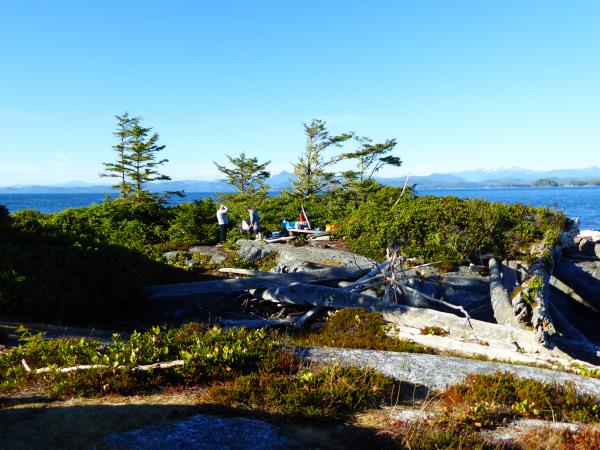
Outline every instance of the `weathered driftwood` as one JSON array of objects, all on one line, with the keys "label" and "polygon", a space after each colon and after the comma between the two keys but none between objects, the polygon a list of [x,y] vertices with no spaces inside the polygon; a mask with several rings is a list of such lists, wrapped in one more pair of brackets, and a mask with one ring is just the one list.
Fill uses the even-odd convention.
[{"label": "weathered driftwood", "polygon": [[318,306],[313,308],[309,311],[297,319],[296,319],[294,323],[294,327],[299,328],[303,328],[316,319],[319,315],[321,313],[326,309],[322,307]]},{"label": "weathered driftwood", "polygon": [[585,307],[589,309],[595,313],[600,314],[600,310],[592,304],[580,296],[568,285],[554,276],[552,275],[550,278],[550,285],[561,291],[573,300]]},{"label": "weathered driftwood", "polygon": [[215,280],[209,281],[150,286],[145,289],[150,299],[170,298],[203,294],[232,294],[244,292],[250,289],[265,288],[279,284],[288,284],[296,282],[307,283],[313,283],[351,279],[361,276],[365,272],[358,268],[334,267],[301,272],[281,273],[269,273],[260,277],[248,278]]},{"label": "weathered driftwood", "polygon": [[374,297],[350,292],[346,290],[332,287],[320,286],[303,283],[295,283],[285,286],[280,285],[261,289],[253,289],[249,292],[260,299],[283,303],[306,304],[337,309],[352,307],[361,307],[369,309],[374,307],[381,301]]},{"label": "weathered driftwood", "polygon": [[515,316],[513,308],[507,291],[504,286],[501,276],[501,265],[493,258],[489,259],[490,285],[490,296],[493,312],[497,323],[509,326],[517,327],[521,327],[521,325]]},{"label": "weathered driftwood", "polygon": [[398,287],[409,291],[421,296],[431,302],[437,303],[452,309],[460,311],[465,317],[468,324],[472,328],[471,320],[470,316],[466,310],[462,306],[449,303],[443,300],[434,298],[422,293],[417,290],[410,287],[404,284],[398,283]]},{"label": "weathered driftwood", "polygon": [[[107,365],[101,365],[97,364],[93,365],[80,365],[62,368],[54,367],[47,367],[35,369],[32,370],[24,359],[22,359],[21,363],[26,372],[29,372],[35,374],[49,373],[50,372],[67,373],[85,370],[101,369],[111,367]],[[173,361],[161,362],[144,365],[138,365],[130,369],[133,371],[146,371],[156,369],[164,369],[183,366],[186,363],[182,360],[175,360]]]},{"label": "weathered driftwood", "polygon": [[247,269],[235,268],[220,268],[218,271],[221,273],[234,274],[234,275],[257,276],[269,276],[273,274],[272,272],[263,271]]},{"label": "weathered driftwood", "polygon": [[296,236],[281,236],[283,237],[267,239],[264,241],[271,244],[274,243],[285,243],[290,242],[296,239]]},{"label": "weathered driftwood", "polygon": [[538,341],[548,348],[553,347],[552,338],[556,332],[549,309],[549,288],[550,278],[553,267],[553,262],[552,255],[540,257],[532,266],[531,270],[533,277],[536,277],[542,281],[541,285],[535,290],[534,295],[535,301],[532,310],[531,324],[537,337]]},{"label": "weathered driftwood", "polygon": [[598,347],[592,342],[571,323],[562,313],[562,312],[551,303],[550,305],[551,313],[563,336],[556,336],[552,338],[562,350],[570,354],[589,361],[592,361],[597,364],[600,362],[599,356],[600,356]]},{"label": "weathered driftwood", "polygon": [[221,326],[226,328],[233,327],[243,327],[247,329],[261,328],[268,327],[273,327],[290,326],[295,324],[296,320],[290,317],[291,318],[277,319],[258,319],[236,320],[221,320],[220,323]]}]

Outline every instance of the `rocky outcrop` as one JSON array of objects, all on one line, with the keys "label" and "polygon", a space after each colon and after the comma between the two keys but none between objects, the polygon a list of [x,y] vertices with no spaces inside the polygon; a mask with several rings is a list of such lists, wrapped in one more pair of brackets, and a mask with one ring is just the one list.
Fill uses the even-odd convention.
[{"label": "rocky outcrop", "polygon": [[562,384],[572,382],[580,395],[593,395],[598,396],[600,392],[600,380],[563,372],[539,368],[437,355],[347,349],[325,348],[305,348],[299,350],[299,355],[314,363],[329,364],[338,364],[359,367],[369,367],[395,379],[426,387],[429,389],[440,390],[462,381],[470,374],[493,374],[499,371],[504,372],[510,372],[520,377],[536,380],[547,383],[553,382]]},{"label": "rocky outcrop", "polygon": [[282,435],[277,428],[265,421],[240,417],[223,417],[201,414],[182,421],[165,426],[154,426],[117,434],[110,435],[104,438],[104,444],[113,449],[126,449],[134,448],[140,450],[203,449],[240,449],[249,448],[266,450],[287,448],[288,439]]},{"label": "rocky outcrop", "polygon": [[275,253],[279,255],[278,261],[277,265],[273,271],[280,272],[292,272],[304,270],[309,270],[326,267],[339,267],[356,268],[367,271],[371,269],[375,266],[375,262],[365,257],[348,252],[339,250],[309,246],[295,247],[291,245],[283,244],[270,244],[259,241],[245,240],[240,240],[236,243],[239,247],[238,256],[242,258],[255,263],[268,256]]}]

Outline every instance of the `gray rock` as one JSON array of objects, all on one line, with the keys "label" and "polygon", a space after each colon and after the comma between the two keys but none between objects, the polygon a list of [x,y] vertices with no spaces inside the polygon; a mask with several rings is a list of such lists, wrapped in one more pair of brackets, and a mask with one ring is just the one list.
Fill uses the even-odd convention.
[{"label": "gray rock", "polygon": [[110,435],[104,438],[104,443],[114,449],[161,450],[183,449],[187,450],[200,449],[217,449],[244,450],[249,448],[265,450],[285,448],[289,441],[274,427],[265,421],[243,418],[227,418],[208,415],[196,415],[187,420],[164,426],[155,426],[117,434]]},{"label": "gray rock", "polygon": [[337,364],[359,367],[369,367],[395,379],[437,390],[445,389],[450,385],[458,383],[465,379],[469,374],[492,374],[498,371],[511,372],[520,377],[546,382],[566,383],[571,381],[579,393],[583,395],[593,395],[598,396],[600,392],[600,380],[563,372],[511,364],[467,359],[455,357],[436,355],[348,349],[305,348],[298,350],[299,354],[314,363]]},{"label": "gray rock", "polygon": [[227,255],[223,247],[207,246],[194,246],[189,249],[189,255],[197,254],[206,255],[211,257],[210,262],[215,265],[219,265],[223,263],[227,259]]},{"label": "gray rock", "polygon": [[307,246],[301,247],[295,247],[291,245],[281,244],[268,244],[260,241],[240,240],[236,243],[239,247],[238,256],[252,262],[257,262],[265,257],[275,253],[279,253],[279,261],[275,271],[284,272],[289,272],[311,270],[326,267],[338,267],[359,268],[365,270],[370,270],[374,265],[373,261],[365,257],[348,252],[332,249]]},{"label": "gray rock", "polygon": [[170,251],[169,252],[165,252],[162,256],[167,260],[174,259],[178,257],[180,255],[186,255],[187,257],[187,253],[183,251]]},{"label": "gray rock", "polygon": [[595,251],[594,249],[596,259],[600,260],[600,243],[597,243],[595,246]]},{"label": "gray rock", "polygon": [[279,244],[268,244],[260,241],[244,240],[238,240],[235,245],[239,245],[238,256],[250,262],[256,263],[262,259],[278,251]]}]

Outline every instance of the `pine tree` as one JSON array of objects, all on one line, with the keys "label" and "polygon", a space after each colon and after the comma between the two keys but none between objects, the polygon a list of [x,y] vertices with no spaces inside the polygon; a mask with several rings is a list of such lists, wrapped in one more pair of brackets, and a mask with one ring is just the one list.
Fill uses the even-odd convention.
[{"label": "pine tree", "polygon": [[117,153],[117,161],[114,163],[103,163],[105,168],[103,173],[100,174],[101,177],[117,178],[121,181],[111,187],[119,189],[121,198],[125,198],[130,194],[133,188],[132,184],[127,179],[129,163],[128,157],[131,135],[132,126],[141,120],[137,117],[130,117],[126,111],[122,116],[116,115],[117,122],[117,130],[113,133],[120,141],[112,147]]},{"label": "pine tree", "polygon": [[328,171],[328,168],[332,166],[338,159],[336,156],[329,159],[325,159],[324,152],[329,146],[340,147],[344,142],[352,137],[351,132],[336,136],[330,136],[326,128],[326,122],[314,118],[310,124],[304,124],[305,132],[307,138],[304,152],[294,166],[294,174],[297,180],[290,180],[293,188],[295,192],[305,197],[316,194],[325,190],[332,186],[335,182],[335,173]]},{"label": "pine tree", "polygon": [[119,178],[120,182],[112,187],[119,188],[121,197],[125,198],[134,194],[138,196],[144,193],[144,184],[152,181],[165,180],[171,180],[169,176],[159,173],[157,167],[167,162],[167,159],[157,160],[155,154],[165,149],[165,145],[156,145],[160,136],[156,133],[151,134],[152,129],[141,126],[141,117],[131,117],[127,112],[120,116],[115,116],[118,122],[115,134],[120,141],[113,147],[117,153],[117,161],[113,163],[103,163],[105,170],[99,175],[103,177]]},{"label": "pine tree", "polygon": [[390,154],[394,149],[397,144],[396,139],[388,139],[383,143],[373,144],[370,138],[363,137],[355,139],[360,143],[359,149],[353,152],[343,153],[340,155],[339,160],[356,160],[357,166],[357,171],[348,171],[343,174],[344,178],[354,181],[364,181],[373,179],[374,175],[386,165],[398,167],[403,163],[400,158]]},{"label": "pine tree", "polygon": [[128,176],[134,190],[134,194],[139,195],[144,192],[143,188],[146,183],[153,181],[171,180],[169,176],[159,173],[157,168],[168,161],[168,159],[156,160],[157,153],[165,149],[165,145],[157,145],[159,138],[158,133],[151,133],[152,128],[140,126],[140,120],[136,120],[131,129],[129,151],[127,156]]},{"label": "pine tree", "polygon": [[264,184],[264,180],[270,177],[270,173],[266,169],[270,162],[259,163],[257,157],[248,158],[243,151],[239,156],[233,157],[226,155],[233,167],[231,168],[213,162],[219,171],[225,175],[227,182],[239,190],[241,194],[255,192],[261,189],[265,190],[269,187]]}]

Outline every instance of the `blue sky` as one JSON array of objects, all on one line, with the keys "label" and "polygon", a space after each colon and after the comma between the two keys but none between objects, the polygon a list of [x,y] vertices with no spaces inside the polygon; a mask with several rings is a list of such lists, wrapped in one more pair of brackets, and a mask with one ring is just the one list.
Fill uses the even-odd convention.
[{"label": "blue sky", "polygon": [[47,184],[78,180],[97,182],[102,163],[113,161],[115,115],[127,111],[158,131],[170,162],[163,169],[175,179],[210,179],[219,177],[211,161],[225,162],[225,154],[236,155],[241,152],[272,160],[271,171],[289,170],[304,147],[303,123],[317,117],[327,121],[331,133],[350,131],[379,140],[396,137],[403,167],[382,173],[391,176],[507,166],[541,169],[599,165],[600,135],[600,1],[324,1],[125,1],[23,1],[0,2],[0,186],[19,184]]}]

